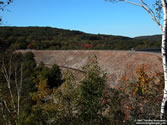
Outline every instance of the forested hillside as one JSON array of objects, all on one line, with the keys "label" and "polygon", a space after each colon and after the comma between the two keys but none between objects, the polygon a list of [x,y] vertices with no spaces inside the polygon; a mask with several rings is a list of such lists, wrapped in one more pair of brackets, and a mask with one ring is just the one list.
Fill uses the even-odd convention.
[{"label": "forested hillside", "polygon": [[3,49],[9,48],[13,50],[18,49],[35,49],[40,50],[44,49],[55,50],[64,50],[83,49],[87,49],[108,50],[129,50],[132,48],[137,49],[142,48],[159,48],[160,46],[160,39],[150,39],[150,37],[144,37],[144,40],[142,37],[136,38],[132,38],[120,36],[107,35],[97,34],[90,34],[78,31],[74,31],[55,28],[47,27],[0,27],[0,50],[5,50]]},{"label": "forested hillside", "polygon": [[152,35],[150,36],[141,36],[135,37],[135,39],[146,40],[155,40],[160,41],[162,37],[162,35]]},{"label": "forested hillside", "polygon": [[[156,48],[160,47],[160,39],[153,40],[123,37],[119,36],[87,34],[79,31],[74,31],[45,27],[0,27],[0,90],[0,125],[59,125],[79,125],[77,124],[84,125],[124,125],[135,124],[135,119],[159,119],[159,105],[161,105],[163,84],[163,75],[161,71],[157,70],[161,68],[160,63],[160,58],[159,54],[155,53],[154,54],[142,52],[138,53],[134,51],[118,51],[78,50],[81,49],[98,49],[105,50],[114,49],[127,50],[132,48],[136,49],[143,48]],[[12,51],[19,49],[29,49],[25,50]],[[49,50],[53,50],[55,49],[59,50],[54,52]]]}]

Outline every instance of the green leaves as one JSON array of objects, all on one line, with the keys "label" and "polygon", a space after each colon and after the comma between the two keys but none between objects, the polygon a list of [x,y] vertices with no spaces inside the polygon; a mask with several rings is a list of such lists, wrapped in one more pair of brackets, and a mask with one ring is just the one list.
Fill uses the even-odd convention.
[{"label": "green leaves", "polygon": [[49,88],[56,88],[60,86],[63,82],[62,75],[61,71],[58,65],[54,64],[51,68],[49,68],[45,66],[43,65],[45,64],[40,64],[36,69],[36,75],[34,79],[34,80],[37,84],[39,81],[39,77],[41,77],[45,79],[47,79],[48,84]]},{"label": "green leaves", "polygon": [[103,117],[101,113],[99,115],[99,113],[102,109],[103,108],[102,103],[102,98],[104,90],[105,82],[105,74],[103,73],[98,65],[96,57],[94,57],[89,59],[89,63],[85,66],[83,68],[84,72],[86,72],[85,77],[81,82],[80,85],[79,105],[80,109],[81,109],[80,112],[81,116],[80,116],[83,121],[91,121],[91,120],[95,121],[95,119],[98,120]]}]

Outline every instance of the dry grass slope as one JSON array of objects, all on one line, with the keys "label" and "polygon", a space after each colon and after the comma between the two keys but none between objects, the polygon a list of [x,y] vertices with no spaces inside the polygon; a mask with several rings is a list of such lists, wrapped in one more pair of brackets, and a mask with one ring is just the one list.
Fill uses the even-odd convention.
[{"label": "dry grass slope", "polygon": [[118,84],[121,77],[126,74],[129,78],[133,79],[135,75],[136,69],[139,65],[144,64],[148,66],[149,71],[148,73],[162,72],[162,69],[161,58],[160,54],[154,53],[139,52],[131,51],[108,51],[100,50],[102,51],[96,50],[18,50],[18,52],[20,52],[24,53],[30,51],[32,51],[35,55],[35,59],[37,63],[43,62],[44,64],[48,65],[57,64],[60,66],[64,67],[68,67],[82,70],[82,66],[86,64],[89,56],[92,57],[90,56],[96,55],[100,66],[108,75],[107,80],[107,84],[109,87],[113,87],[114,85]]}]

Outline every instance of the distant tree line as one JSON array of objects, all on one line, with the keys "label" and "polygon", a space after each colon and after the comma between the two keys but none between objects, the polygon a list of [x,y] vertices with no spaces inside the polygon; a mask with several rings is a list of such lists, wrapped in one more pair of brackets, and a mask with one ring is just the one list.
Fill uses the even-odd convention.
[{"label": "distant tree line", "polygon": [[50,50],[64,50],[81,49],[104,50],[131,50],[132,48],[137,49],[142,48],[159,48],[160,46],[160,39],[153,37],[152,40],[149,36],[147,40],[147,37],[133,38],[118,36],[107,35],[97,34],[98,35],[84,33],[79,31],[73,31],[54,28],[46,27],[0,27],[0,50],[3,51],[6,49],[10,48],[11,50],[22,49],[34,49],[41,50],[45,49]]}]

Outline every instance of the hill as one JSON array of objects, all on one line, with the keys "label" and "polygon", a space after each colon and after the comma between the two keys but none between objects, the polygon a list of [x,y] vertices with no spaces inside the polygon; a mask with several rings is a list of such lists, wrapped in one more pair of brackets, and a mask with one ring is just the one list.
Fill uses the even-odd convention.
[{"label": "hill", "polygon": [[47,50],[131,50],[131,48],[137,49],[144,48],[159,48],[161,44],[160,40],[158,39],[143,39],[142,37],[138,38],[132,38],[120,36],[107,35],[99,34],[90,34],[79,31],[68,30],[55,28],[47,27],[0,27],[0,50],[4,50],[9,48],[13,50],[20,49],[26,49]]},{"label": "hill", "polygon": [[67,51],[61,50],[53,50],[55,51],[47,50],[20,50],[16,52],[19,52],[24,53],[30,51],[34,53],[37,64],[41,62],[45,63],[44,64],[49,66],[55,64],[55,63],[59,65],[62,69],[68,69],[75,72],[76,75],[80,77],[81,74],[82,76],[82,66],[86,64],[88,60],[88,57],[95,55],[97,56],[98,62],[100,66],[107,74],[107,83],[109,87],[112,87],[120,82],[119,80],[125,75],[129,77],[130,79],[135,80],[136,71],[137,67],[142,65],[143,64],[146,66],[149,74],[153,74],[157,72],[162,72],[162,69],[161,58],[160,54],[154,53],[137,52],[133,51],[109,51],[102,50],[104,51],[94,50],[65,50]]},{"label": "hill", "polygon": [[161,41],[162,35],[152,35],[148,36],[141,36],[135,37],[135,39],[142,40],[152,40]]}]

